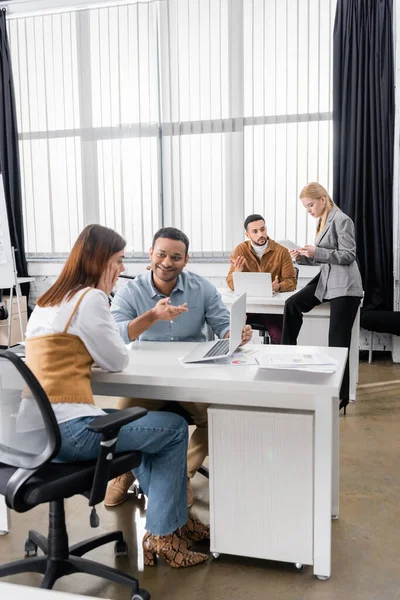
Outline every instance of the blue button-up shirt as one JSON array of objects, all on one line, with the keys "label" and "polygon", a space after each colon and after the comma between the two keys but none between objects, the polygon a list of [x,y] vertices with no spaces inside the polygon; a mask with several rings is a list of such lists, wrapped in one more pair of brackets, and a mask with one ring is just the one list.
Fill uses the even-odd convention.
[{"label": "blue button-up shirt", "polygon": [[[180,274],[173,290],[170,295],[171,304],[177,306],[187,302],[188,312],[181,313],[175,320],[159,320],[147,330],[140,335],[139,339],[143,341],[204,341],[206,338],[204,329],[206,323],[220,339],[230,330],[230,315],[214,285],[199,275],[185,271]],[[141,274],[129,281],[118,290],[112,302],[111,311],[124,342],[129,344],[128,329],[129,322],[153,308],[159,300],[167,296],[158,291],[154,285],[151,270]]]}]

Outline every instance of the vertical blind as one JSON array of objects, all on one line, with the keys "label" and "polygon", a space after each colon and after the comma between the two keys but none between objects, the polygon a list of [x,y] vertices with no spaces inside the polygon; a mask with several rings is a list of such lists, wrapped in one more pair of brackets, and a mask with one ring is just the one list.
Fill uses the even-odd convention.
[{"label": "vertical blind", "polygon": [[91,8],[69,9],[64,12],[10,17],[9,26],[20,135],[26,242],[28,252],[41,255],[68,252],[82,226],[94,221],[117,229],[128,240],[127,250],[139,253],[148,251],[154,231],[162,225],[173,225],[187,232],[194,252],[221,254],[229,251],[243,238],[243,220],[249,212],[264,213],[270,235],[278,239],[288,238],[301,243],[313,240],[314,226],[299,205],[298,192],[308,181],[317,180],[331,189],[331,49],[335,0],[157,0]]}]

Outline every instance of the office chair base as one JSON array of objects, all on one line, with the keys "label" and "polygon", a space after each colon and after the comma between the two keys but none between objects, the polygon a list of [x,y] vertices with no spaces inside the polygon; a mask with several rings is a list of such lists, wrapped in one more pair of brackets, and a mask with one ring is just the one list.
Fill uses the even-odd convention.
[{"label": "office chair base", "polygon": [[[32,572],[44,574],[40,587],[46,589],[52,589],[56,581],[64,576],[75,573],[84,573],[102,578],[132,588],[132,600],[149,600],[150,596],[146,590],[140,589],[137,579],[116,569],[82,557],[82,555],[107,543],[115,541],[115,555],[127,554],[128,548],[121,531],[117,531],[94,537],[69,547],[66,527],[64,505],[63,500],[58,500],[50,503],[49,534],[47,538],[38,532],[31,530],[25,543],[25,550],[28,557],[32,557],[0,566],[0,578],[12,575]],[[33,557],[39,547],[44,552],[44,556]]]},{"label": "office chair base", "polygon": [[40,588],[52,589],[56,581],[62,577],[68,575],[75,573],[84,573],[100,577],[119,584],[128,586],[132,588],[132,593],[136,595],[139,591],[138,582],[135,578],[125,574],[111,567],[77,556],[70,555],[67,559],[60,560],[52,559],[47,556],[43,556],[16,561],[0,567],[0,577],[26,573],[40,573],[44,575]]},{"label": "office chair base", "polygon": [[[82,556],[87,553],[110,542],[115,541],[114,552],[115,556],[126,556],[128,553],[128,546],[124,539],[121,531],[116,531],[94,537],[74,545],[70,547],[69,552],[71,555],[78,556]],[[39,533],[33,530],[30,530],[25,545],[25,558],[36,556],[38,548],[45,554],[48,555],[48,542],[46,537]]]}]

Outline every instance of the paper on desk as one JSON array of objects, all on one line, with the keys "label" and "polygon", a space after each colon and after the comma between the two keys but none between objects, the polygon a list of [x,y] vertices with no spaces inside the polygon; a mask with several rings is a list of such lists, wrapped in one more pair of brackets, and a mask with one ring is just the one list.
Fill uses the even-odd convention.
[{"label": "paper on desk", "polygon": [[277,240],[277,243],[281,245],[290,250],[293,249],[298,249],[299,247],[299,245],[295,243],[290,240],[284,239],[286,240]]},{"label": "paper on desk", "polygon": [[230,366],[246,366],[257,365],[259,364],[256,359],[257,348],[243,348],[234,352],[231,356],[210,361],[191,363],[182,363],[183,357],[179,357],[179,362],[186,368],[196,368]]},{"label": "paper on desk", "polygon": [[296,370],[315,372],[332,373],[336,371],[337,367],[336,361],[325,354],[319,353],[311,354],[307,353],[301,354],[296,353],[290,354],[283,354],[267,355],[260,353],[257,358],[260,367],[267,369]]}]

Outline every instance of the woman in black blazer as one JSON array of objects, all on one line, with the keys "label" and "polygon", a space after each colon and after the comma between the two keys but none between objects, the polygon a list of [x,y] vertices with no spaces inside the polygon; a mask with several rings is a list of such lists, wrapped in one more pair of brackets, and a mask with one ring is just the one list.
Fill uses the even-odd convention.
[{"label": "woman in black blazer", "polygon": [[[315,245],[308,245],[291,251],[292,257],[300,264],[321,265],[320,273],[304,287],[286,301],[285,306],[282,339],[282,344],[295,345],[302,325],[303,315],[322,302],[330,301],[329,346],[350,348],[351,331],[363,293],[361,277],[356,260],[356,247],[354,226],[353,221],[336,206],[323,186],[314,182],[305,186],[299,196],[308,213],[318,220]],[[347,361],[340,393],[340,408],[344,407],[344,413],[349,402],[349,361]]]}]

